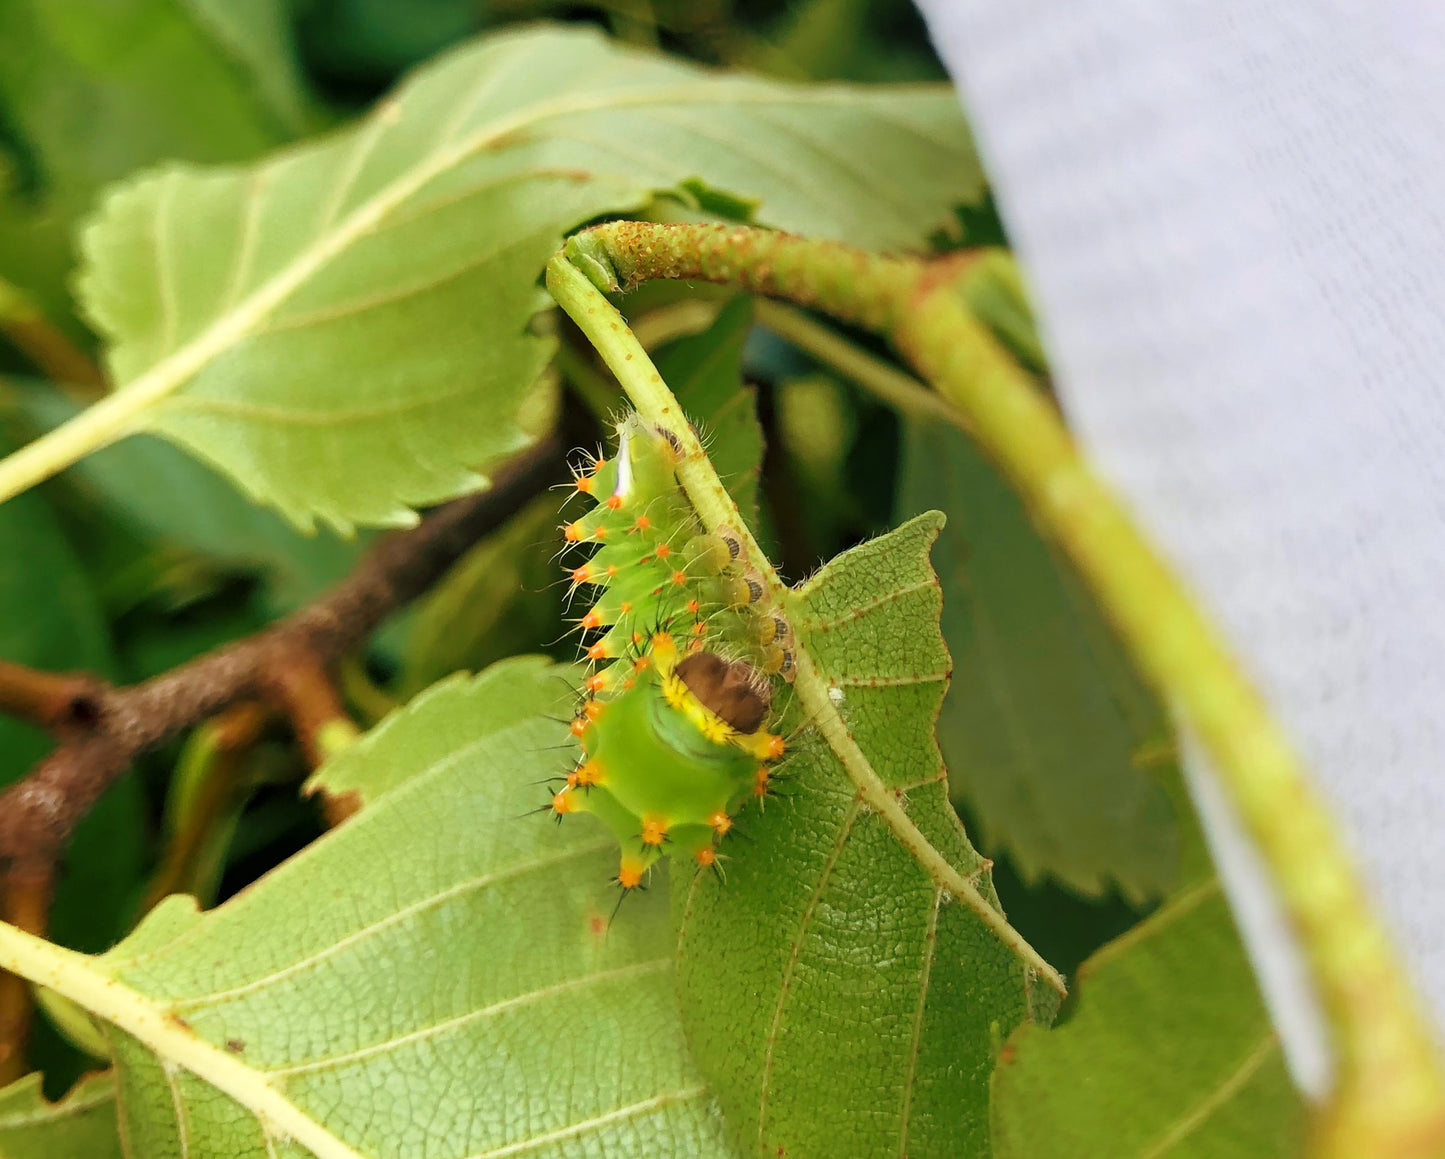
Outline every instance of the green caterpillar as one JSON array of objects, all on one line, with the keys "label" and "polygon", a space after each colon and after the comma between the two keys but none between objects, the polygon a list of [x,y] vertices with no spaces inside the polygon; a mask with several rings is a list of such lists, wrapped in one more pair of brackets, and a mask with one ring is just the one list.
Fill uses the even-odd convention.
[{"label": "green caterpillar", "polygon": [[729,528],[707,535],[674,477],[679,453],[671,437],[632,415],[617,425],[618,450],[611,460],[595,459],[576,472],[575,490],[595,503],[588,513],[562,529],[569,545],[594,547],[591,557],[570,572],[574,589],[596,589],[596,599],[577,625],[593,641],[584,650],[592,667],[571,729],[582,752],[549,806],[556,816],[591,812],[611,829],[622,847],[617,881],[626,891],[638,887],[653,864],[664,854],[714,866],[718,844],[747,800],[766,795],[775,764],[784,755],[784,740],[766,729],[773,709],[772,676],[792,677],[791,632],[784,618],[767,608],[763,579],[740,565],[741,539]]}]

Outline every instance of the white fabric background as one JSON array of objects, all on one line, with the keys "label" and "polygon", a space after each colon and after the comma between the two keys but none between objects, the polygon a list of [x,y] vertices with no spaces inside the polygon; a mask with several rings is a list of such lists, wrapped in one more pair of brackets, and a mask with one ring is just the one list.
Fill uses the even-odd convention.
[{"label": "white fabric background", "polygon": [[[1424,0],[919,0],[940,51],[960,85],[1008,226],[1033,284],[1065,406],[1088,452],[1204,601],[1284,723],[1333,805],[1440,1024],[1445,998],[1445,391],[1445,4]],[[1239,847],[1216,790],[1195,762],[1193,778],[1298,1080],[1317,1093],[1328,1078],[1322,1040],[1259,873]]]}]

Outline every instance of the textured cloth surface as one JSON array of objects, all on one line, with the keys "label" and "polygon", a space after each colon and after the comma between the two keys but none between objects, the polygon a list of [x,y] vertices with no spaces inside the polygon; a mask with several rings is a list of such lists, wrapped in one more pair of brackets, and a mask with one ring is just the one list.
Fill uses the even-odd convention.
[{"label": "textured cloth surface", "polygon": [[[919,0],[941,54],[960,84],[1005,220],[1033,285],[1065,408],[1087,451],[1211,612],[1322,785],[1438,1021],[1445,1002],[1445,582],[1445,4],[1381,0]],[[1196,761],[1192,779],[1298,1080],[1316,1092],[1328,1078],[1322,1036],[1261,877]]]}]

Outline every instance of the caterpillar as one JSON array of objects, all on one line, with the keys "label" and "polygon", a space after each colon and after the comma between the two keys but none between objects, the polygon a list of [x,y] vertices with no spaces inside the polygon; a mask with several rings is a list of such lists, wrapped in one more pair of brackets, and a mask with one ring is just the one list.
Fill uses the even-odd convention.
[{"label": "caterpillar", "polygon": [[577,622],[589,670],[570,730],[580,749],[563,785],[553,788],[549,808],[558,820],[575,813],[590,813],[610,829],[621,846],[617,882],[625,892],[640,886],[653,865],[664,855],[715,868],[719,846],[744,803],[768,794],[773,772],[786,747],[783,738],[767,730],[773,713],[773,677],[791,679],[793,656],[787,618],[770,607],[763,578],[745,566],[739,533],[727,526],[709,534],[702,526],[674,476],[681,455],[675,437],[631,415],[618,422],[616,452],[611,459],[596,458],[574,467],[575,491],[593,506],[562,530],[569,549],[591,549],[586,559],[570,570],[571,593],[595,597]]}]

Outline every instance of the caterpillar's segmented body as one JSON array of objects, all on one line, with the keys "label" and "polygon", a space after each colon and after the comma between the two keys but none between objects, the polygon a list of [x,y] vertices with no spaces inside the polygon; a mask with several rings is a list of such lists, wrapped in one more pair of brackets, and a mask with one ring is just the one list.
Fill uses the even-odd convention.
[{"label": "caterpillar's segmented body", "polygon": [[569,545],[593,547],[590,557],[570,572],[575,591],[596,595],[579,622],[591,671],[571,730],[582,748],[575,767],[551,799],[554,814],[591,813],[612,829],[622,847],[617,881],[626,889],[635,888],[663,854],[713,866],[719,845],[744,803],[766,794],[773,765],[783,755],[784,740],[768,731],[773,705],[771,674],[791,674],[790,632],[785,617],[767,605],[765,584],[741,563],[741,539],[728,529],[706,534],[674,476],[678,458],[675,440],[633,415],[619,423],[617,453],[577,471],[576,490],[595,505],[563,531]]}]

